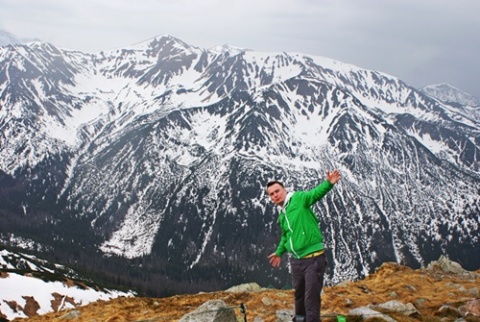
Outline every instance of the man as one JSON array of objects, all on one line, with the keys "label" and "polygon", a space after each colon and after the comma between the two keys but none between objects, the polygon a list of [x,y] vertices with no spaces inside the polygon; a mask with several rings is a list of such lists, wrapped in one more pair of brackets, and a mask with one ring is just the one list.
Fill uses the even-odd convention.
[{"label": "man", "polygon": [[328,193],[341,178],[339,169],[332,172],[326,171],[326,180],[316,187],[308,191],[288,192],[280,181],[272,181],[267,184],[267,193],[273,203],[280,207],[279,222],[282,232],[281,239],[275,252],[268,256],[270,262],[273,267],[278,267],[281,263],[281,256],[286,252],[290,253],[290,261],[293,281],[295,302],[295,315],[305,317],[305,322],[320,322],[321,293],[326,265],[326,261],[324,253],[323,237],[319,227],[319,220],[310,207]]}]

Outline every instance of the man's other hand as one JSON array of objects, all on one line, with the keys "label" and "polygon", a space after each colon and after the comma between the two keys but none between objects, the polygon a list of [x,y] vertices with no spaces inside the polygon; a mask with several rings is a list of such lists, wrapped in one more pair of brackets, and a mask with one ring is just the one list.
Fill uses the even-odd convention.
[{"label": "man's other hand", "polygon": [[269,261],[272,266],[275,267],[279,267],[281,263],[281,257],[278,256],[274,253],[272,253],[272,254],[268,256]]}]

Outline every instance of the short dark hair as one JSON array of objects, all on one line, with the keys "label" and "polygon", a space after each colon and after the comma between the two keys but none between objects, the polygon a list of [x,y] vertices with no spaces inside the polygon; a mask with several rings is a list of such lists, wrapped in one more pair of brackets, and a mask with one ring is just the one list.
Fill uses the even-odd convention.
[{"label": "short dark hair", "polygon": [[284,187],[283,183],[277,180],[273,180],[268,182],[266,187],[267,189],[271,186],[275,184],[279,184],[283,189]]}]

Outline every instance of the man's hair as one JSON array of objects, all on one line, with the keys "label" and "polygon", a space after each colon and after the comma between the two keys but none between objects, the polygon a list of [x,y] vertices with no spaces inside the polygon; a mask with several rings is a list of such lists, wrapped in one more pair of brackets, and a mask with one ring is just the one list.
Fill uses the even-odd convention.
[{"label": "man's hair", "polygon": [[277,180],[273,180],[268,182],[266,187],[267,189],[271,186],[275,184],[279,184],[280,186],[284,188],[284,187],[283,183]]}]

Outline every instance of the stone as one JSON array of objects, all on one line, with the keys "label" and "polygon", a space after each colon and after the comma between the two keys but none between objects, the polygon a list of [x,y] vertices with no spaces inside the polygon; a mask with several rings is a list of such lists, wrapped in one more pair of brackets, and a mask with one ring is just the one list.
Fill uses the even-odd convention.
[{"label": "stone", "polygon": [[437,312],[436,316],[437,315],[445,317],[446,316],[456,317],[460,317],[460,313],[459,313],[458,309],[450,305],[442,305]]},{"label": "stone", "polygon": [[269,306],[273,305],[274,302],[269,298],[267,297],[263,297],[261,300],[261,301],[265,306]]},{"label": "stone", "polygon": [[236,286],[234,286],[226,290],[226,292],[259,292],[263,289],[256,283],[246,283]]},{"label": "stone", "polygon": [[199,307],[193,311],[183,316],[178,322],[238,322],[234,311],[232,308],[228,308],[225,303],[221,300],[210,300],[203,304]]},{"label": "stone", "polygon": [[388,322],[396,322],[396,320],[384,314],[374,310],[372,308],[366,307],[362,307],[351,310],[350,311],[348,315],[356,316],[360,316],[365,320],[372,318],[374,318]]},{"label": "stone", "polygon": [[465,292],[471,295],[476,298],[480,297],[479,287],[478,289],[478,287],[474,287],[469,289]]},{"label": "stone", "polygon": [[442,255],[438,260],[430,263],[427,267],[427,269],[430,269],[439,268],[444,271],[447,272],[463,275],[471,275],[471,272],[467,271],[468,270],[463,269],[461,265],[455,262],[450,260],[446,257]]},{"label": "stone", "polygon": [[414,300],[414,303],[415,307],[421,308],[424,307],[426,302],[428,302],[428,299],[424,298],[418,298]]},{"label": "stone", "polygon": [[398,298],[399,297],[397,293],[395,291],[391,291],[393,292],[390,292],[388,296],[392,298]]},{"label": "stone", "polygon": [[291,322],[294,315],[294,310],[277,310],[276,313],[277,318],[277,322]]},{"label": "stone", "polygon": [[405,285],[405,289],[409,290],[413,292],[415,292],[418,290],[412,285]]},{"label": "stone", "polygon": [[59,319],[64,320],[76,319],[80,317],[81,316],[81,312],[77,310],[73,310],[61,316]]},{"label": "stone", "polygon": [[466,316],[471,315],[469,314],[476,316],[480,316],[480,299],[474,299],[476,300],[469,301],[466,305],[466,310],[467,308],[466,315]]},{"label": "stone", "polygon": [[347,298],[345,300],[344,298],[345,306],[347,307],[351,307],[354,303],[351,299]]},{"label": "stone", "polygon": [[393,300],[377,305],[376,307],[392,312],[396,312],[401,313],[408,316],[415,315],[420,315],[420,314],[413,304],[409,303],[405,304],[399,301]]}]

